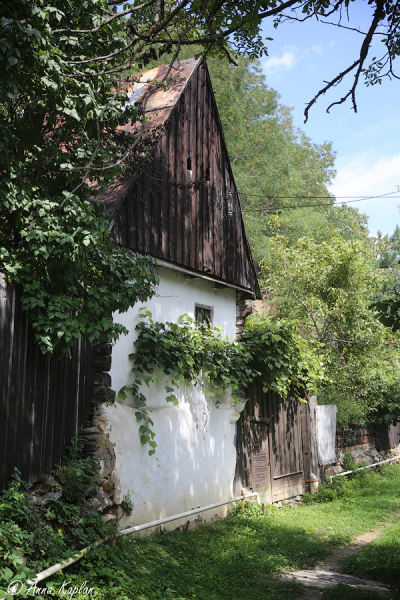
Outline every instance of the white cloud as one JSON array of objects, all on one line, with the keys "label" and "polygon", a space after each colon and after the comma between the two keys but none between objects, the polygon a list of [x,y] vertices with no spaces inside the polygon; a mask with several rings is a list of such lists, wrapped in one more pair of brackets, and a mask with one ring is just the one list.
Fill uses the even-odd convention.
[{"label": "white cloud", "polygon": [[[284,71],[289,71],[301,60],[308,54],[311,52],[321,57],[323,53],[323,45],[317,45],[304,49],[301,53],[297,46],[287,46],[283,47],[281,55],[274,54],[264,62],[264,68],[268,76],[276,75]],[[315,68],[312,65],[311,68]]]},{"label": "white cloud", "polygon": [[398,185],[400,185],[400,154],[387,157],[383,157],[375,161],[371,161],[371,156],[367,153],[360,153],[348,164],[338,169],[338,173],[331,190],[336,196],[377,195],[385,194],[396,190]]},{"label": "white cloud", "polygon": [[317,54],[320,56],[322,56],[323,49],[321,45],[316,45],[318,46],[312,46],[311,48],[312,52],[316,53]]},{"label": "white cloud", "polygon": [[[370,235],[375,234],[379,230],[386,234],[391,234],[397,223],[400,223],[399,209],[400,193],[396,191],[400,181],[400,154],[378,158],[378,160],[371,149],[371,151],[358,154],[346,164],[346,157],[342,157],[339,161],[337,176],[330,190],[337,198],[345,196],[365,196],[373,198],[357,202],[350,198],[343,199],[344,203],[351,201],[349,205],[368,215]],[[376,196],[384,196],[380,198]]]},{"label": "white cloud", "polygon": [[273,55],[265,61],[264,66],[265,70],[267,71],[268,75],[272,75],[282,70],[291,70],[299,58],[298,55],[298,49],[292,46],[288,46],[283,48],[283,52],[281,56]]}]

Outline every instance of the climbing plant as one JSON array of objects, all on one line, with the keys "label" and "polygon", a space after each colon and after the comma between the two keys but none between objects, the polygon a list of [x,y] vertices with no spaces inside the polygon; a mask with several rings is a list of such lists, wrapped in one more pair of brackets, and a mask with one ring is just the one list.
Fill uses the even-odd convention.
[{"label": "climbing plant", "polygon": [[140,424],[141,443],[151,445],[150,455],[154,454],[157,445],[154,439],[153,424],[146,405],[146,398],[142,390],[142,384],[160,383],[156,370],[157,366],[167,376],[166,391],[166,401],[178,404],[176,392],[180,380],[187,381],[202,388],[207,395],[214,396],[207,383],[224,390],[231,388],[234,402],[244,401],[246,387],[257,377],[261,377],[264,390],[272,389],[285,398],[291,390],[300,401],[303,397],[305,389],[313,389],[318,381],[324,378],[323,365],[313,348],[295,333],[294,323],[280,322],[270,318],[255,318],[251,320],[241,341],[230,342],[228,338],[222,338],[222,327],[196,327],[195,321],[185,313],[174,323],[170,322],[162,323],[153,321],[151,312],[143,307],[140,311],[140,321],[136,328],[138,335],[135,345],[135,352],[129,355],[134,364],[132,371],[135,381],[119,390],[118,399],[124,401],[128,393],[134,396],[137,408],[135,415]]}]

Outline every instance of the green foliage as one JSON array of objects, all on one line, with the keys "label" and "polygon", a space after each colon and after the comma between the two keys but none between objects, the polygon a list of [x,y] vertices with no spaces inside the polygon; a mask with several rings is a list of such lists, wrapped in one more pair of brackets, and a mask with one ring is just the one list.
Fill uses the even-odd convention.
[{"label": "green foliage", "polygon": [[305,504],[333,502],[335,500],[353,497],[356,492],[357,486],[354,485],[354,481],[350,481],[344,477],[333,478],[332,483],[324,483],[320,485],[316,494],[312,495],[308,493],[303,495],[303,501]]},{"label": "green foliage", "polygon": [[[291,569],[304,568],[327,555],[329,551],[326,543],[307,535],[301,527],[288,528],[275,522],[274,517],[263,517],[259,509],[251,515],[252,508],[246,505],[244,520],[239,512],[211,525],[201,525],[192,531],[171,531],[149,538],[135,538],[128,536],[117,538],[116,549],[109,548],[107,557],[100,559],[95,550],[83,559],[77,583],[86,579],[92,584],[96,582],[96,600],[135,598],[139,600],[191,600],[195,597],[199,600],[229,600],[242,598],[244,589],[248,600],[283,600],[300,594],[301,585],[281,581],[271,575]],[[271,508],[271,513],[275,515],[279,511]]]},{"label": "green foliage", "polygon": [[154,322],[150,311],[143,307],[140,311],[140,321],[137,327],[138,337],[135,343],[135,351],[129,357],[134,363],[132,384],[123,387],[118,394],[119,400],[125,400],[128,392],[133,395],[138,409],[135,414],[140,424],[141,443],[151,445],[150,455],[155,453],[156,444],[151,427],[153,423],[146,409],[146,398],[141,389],[142,384],[159,383],[160,379],[155,372],[158,367],[168,378],[166,386],[166,401],[178,404],[176,392],[180,379],[200,386],[209,397],[214,395],[212,388],[232,389],[234,402],[242,402],[247,386],[257,377],[261,377],[264,390],[273,389],[284,398],[292,391],[299,399],[303,399],[304,389],[314,389],[316,382],[324,378],[322,362],[307,344],[295,332],[294,324],[265,318],[251,319],[240,342],[222,339],[222,328],[196,327],[193,319],[186,314],[181,316],[177,323],[168,322],[164,323]]},{"label": "green foliage", "polygon": [[[10,584],[15,580],[17,572],[20,581],[23,582],[35,574],[32,570],[23,566],[23,558],[20,549],[29,535],[13,522],[5,521],[0,521],[0,598],[12,598],[12,596],[1,590],[7,590]],[[26,593],[26,585],[21,588],[21,593]],[[4,505],[0,504],[0,512]]]},{"label": "green foliage", "polygon": [[305,391],[311,393],[315,391],[318,384],[325,380],[324,363],[318,355],[319,343],[307,343],[297,332],[298,325],[296,321],[279,319],[264,314],[253,316],[247,320],[244,334],[241,342],[251,355],[251,364],[254,369],[259,372],[262,379],[264,392],[271,388],[284,398],[290,393],[294,393],[298,400],[303,400]]},{"label": "green foliage", "polygon": [[[213,387],[225,389],[230,388],[237,395],[240,388],[245,388],[257,373],[250,368],[251,355],[242,344],[222,339],[221,334],[222,328],[197,328],[193,319],[186,314],[180,317],[177,323],[168,322],[164,323],[154,322],[150,311],[144,308],[140,312],[140,321],[136,328],[139,334],[135,344],[135,353],[129,356],[134,363],[132,371],[135,378],[133,384],[120,389],[119,399],[126,399],[126,393],[132,394],[135,398],[138,410],[135,414],[141,424],[139,428],[142,444],[150,443],[150,455],[155,453],[156,444],[151,427],[153,423],[146,410],[146,398],[140,390],[142,383],[159,382],[159,377],[154,373],[157,366],[168,378],[166,387],[166,401],[178,404],[175,388],[179,385],[179,380],[184,380],[200,387],[209,395],[213,395],[212,390],[206,388],[203,379]],[[240,397],[236,395],[235,400],[240,402]]]},{"label": "green foliage", "polygon": [[84,443],[78,437],[74,437],[70,446],[67,450],[60,465],[56,469],[55,474],[63,489],[63,499],[72,504],[79,504],[83,502],[87,495],[87,487],[95,484],[95,478],[98,468],[98,460],[92,456],[82,457]]},{"label": "green foliage", "polygon": [[387,280],[387,274],[373,266],[374,255],[372,249],[361,239],[344,239],[340,232],[333,230],[327,240],[317,244],[311,238],[302,238],[289,248],[284,237],[277,236],[273,242],[274,258],[263,266],[263,283],[273,301],[274,310],[282,317],[298,319],[299,332],[305,339],[318,341],[322,345],[321,356],[325,363],[327,379],[321,383],[319,391],[319,402],[325,404],[338,404],[338,423],[343,424],[377,414],[384,407],[385,412],[394,412],[400,401],[398,369],[398,338],[380,322],[376,313],[370,310],[371,299],[374,293]]},{"label": "green foliage", "polygon": [[[126,149],[117,127],[136,117],[137,108],[130,106],[121,111],[128,97],[120,88],[117,75],[102,75],[103,66],[91,60],[99,55],[118,52],[124,47],[119,25],[114,21],[99,29],[96,36],[62,35],[56,31],[79,28],[91,29],[106,19],[103,11],[108,8],[106,0],[57,0],[49,5],[43,0],[2,1],[0,9],[0,173],[0,269],[10,282],[20,286],[23,309],[28,311],[41,351],[59,356],[66,353],[76,339],[86,333],[92,341],[105,331],[108,339],[116,339],[125,327],[113,322],[112,315],[117,310],[124,312],[139,299],[143,300],[152,295],[156,278],[148,272],[153,262],[118,247],[109,236],[109,218],[102,207],[89,198],[95,193],[91,185],[105,186],[123,171],[120,160]],[[75,65],[77,58],[89,61],[84,65]]]},{"label": "green foliage", "polygon": [[[316,494],[312,495],[308,493],[303,495],[303,502],[306,504],[333,502],[335,500],[340,499],[347,501],[351,498],[355,498],[360,489],[369,484],[373,483],[375,474],[368,470],[364,470],[355,472],[346,476],[333,477],[332,481],[327,482],[320,485]],[[365,462],[358,465],[354,463],[350,454],[346,454],[344,462],[344,471],[356,469],[365,465]]]},{"label": "green foliage", "polygon": [[265,515],[262,510],[262,506],[258,504],[254,498],[252,502],[247,500],[244,503],[244,515],[242,511],[241,502],[237,502],[233,504],[228,513],[228,517],[242,517],[252,519],[259,519],[263,520],[268,519],[273,519],[276,515],[277,508],[273,505],[267,504],[264,505]]},{"label": "green foliage", "polygon": [[[245,517],[243,518],[239,502],[226,518],[209,525],[201,525],[190,531],[165,531],[160,535],[147,538],[124,536],[117,539],[115,548],[105,546],[106,552],[101,555],[95,550],[68,571],[76,586],[86,580],[95,590],[93,597],[97,600],[115,599],[162,600],[229,600],[243,598],[243,589],[248,600],[283,600],[300,597],[303,589],[292,582],[283,582],[273,574],[312,567],[331,554],[338,545],[349,543],[356,535],[373,530],[400,508],[400,466],[394,466],[383,474],[374,474],[345,501],[341,497],[328,503],[316,503],[278,509],[267,505],[265,517],[256,502],[245,502]],[[54,587],[64,579],[63,575],[48,582]],[[393,559],[392,575],[397,576],[397,565]],[[87,600],[81,594],[76,600]]]},{"label": "green foliage", "polygon": [[123,499],[121,503],[121,506],[125,512],[128,517],[132,514],[134,506],[129,493],[128,494],[123,496]]},{"label": "green foliage", "polygon": [[[8,584],[15,579],[24,580],[32,577],[34,573],[62,560],[69,558],[78,550],[99,539],[103,539],[110,534],[110,526],[105,523],[98,512],[93,512],[90,503],[90,486],[93,486],[98,466],[94,459],[82,457],[83,443],[75,438],[62,462],[52,474],[60,484],[56,492],[62,488],[62,494],[60,498],[54,492],[48,492],[47,503],[42,503],[39,496],[31,494],[32,485],[22,481],[19,473],[16,469],[7,490],[3,491],[0,498],[0,588],[7,588]],[[23,566],[23,558],[27,566]]]},{"label": "green foliage", "polygon": [[372,308],[378,311],[380,320],[385,326],[389,327],[394,331],[398,331],[400,328],[399,310],[400,306],[400,228],[397,224],[392,236],[382,236],[379,231],[375,241],[378,255],[378,264],[379,268],[384,270],[389,276],[380,290],[375,293],[372,305]]},{"label": "green foliage", "polygon": [[344,454],[343,459],[343,467],[344,471],[348,471],[353,470],[356,468],[356,464],[354,462],[352,454],[348,452]]}]

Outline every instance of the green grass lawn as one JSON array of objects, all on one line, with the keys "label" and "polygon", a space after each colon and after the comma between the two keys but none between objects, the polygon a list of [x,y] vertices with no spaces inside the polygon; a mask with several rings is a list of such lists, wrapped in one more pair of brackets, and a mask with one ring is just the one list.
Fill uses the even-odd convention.
[{"label": "green grass lawn", "polygon": [[[381,474],[366,472],[348,485],[343,483],[340,497],[330,502],[313,503],[293,508],[285,507],[279,510],[271,506],[264,517],[256,505],[247,504],[244,518],[239,511],[216,523],[188,532],[170,532],[149,538],[134,538],[127,536],[118,538],[115,548],[108,546],[106,556],[103,550],[95,550],[75,567],[50,583],[55,587],[66,578],[76,585],[85,580],[97,590],[89,597],[98,600],[285,600],[302,597],[303,589],[300,585],[281,581],[272,576],[282,572],[310,567],[330,555],[338,545],[347,543],[358,534],[374,529],[400,509],[400,466],[390,466]],[[381,571],[372,572],[373,566],[383,548],[397,548],[392,561],[389,553],[385,581],[395,582],[393,571],[398,569],[400,545],[395,541],[400,525],[396,525],[381,541],[381,550],[370,550],[369,568],[363,574],[376,577]],[[323,600],[361,600],[359,593],[343,585],[324,591]],[[380,596],[364,594],[363,599],[372,600]],[[84,595],[74,595],[76,599],[83,600]],[[359,568],[352,566],[352,573]]]},{"label": "green grass lawn", "polygon": [[350,573],[362,577],[381,580],[400,588],[400,520],[399,520],[385,530],[382,536],[367,546],[358,554],[347,558],[343,563],[343,572]]}]

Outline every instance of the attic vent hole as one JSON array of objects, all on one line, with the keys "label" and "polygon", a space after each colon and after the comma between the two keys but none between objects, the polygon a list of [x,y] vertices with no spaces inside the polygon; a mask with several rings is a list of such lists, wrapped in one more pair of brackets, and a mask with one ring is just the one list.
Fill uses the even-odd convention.
[{"label": "attic vent hole", "polygon": [[210,169],[209,165],[206,169],[206,181],[209,182],[210,180]]},{"label": "attic vent hole", "polygon": [[191,157],[188,157],[187,160],[187,169],[191,171],[192,169],[192,161]]}]

